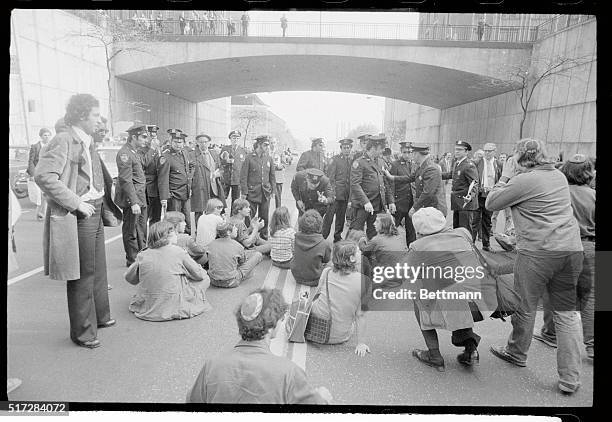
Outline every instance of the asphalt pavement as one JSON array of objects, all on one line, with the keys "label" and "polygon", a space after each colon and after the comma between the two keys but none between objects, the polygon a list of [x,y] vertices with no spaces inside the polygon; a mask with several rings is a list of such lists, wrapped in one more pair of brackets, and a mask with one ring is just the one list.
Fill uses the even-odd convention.
[{"label": "asphalt pavement", "polygon": [[[9,395],[11,400],[90,402],[183,402],[205,358],[230,349],[239,339],[233,313],[240,302],[249,292],[263,285],[280,288],[288,302],[308,288],[296,284],[290,272],[273,267],[269,258],[263,260],[249,281],[234,289],[209,288],[206,295],[214,309],[193,319],[164,322],[150,322],[137,319],[128,310],[129,300],[137,288],[124,281],[125,261],[119,228],[106,228],[108,279],[113,288],[109,293],[112,315],[117,321],[116,326],[98,331],[102,346],[96,349],[79,348],[70,341],[65,282],[50,280],[42,274],[42,222],[36,221],[34,208],[27,199],[21,201],[25,211],[16,226],[17,258],[20,268],[8,277],[8,376],[22,379],[23,384]],[[460,350],[451,345],[449,332],[439,331],[441,352],[446,362],[446,372],[439,372],[418,362],[411,354],[412,349],[426,347],[411,309],[403,312],[380,311],[367,313],[365,340],[372,352],[363,358],[354,355],[355,337],[343,345],[326,346],[287,343],[283,329],[272,344],[272,352],[288,357],[305,369],[312,384],[328,386],[336,404],[498,406],[593,406],[593,364],[583,358],[582,386],[573,396],[566,396],[557,391],[556,351],[535,340],[531,346],[527,368],[518,368],[495,357],[488,351],[490,345],[504,345],[511,328],[510,322],[488,319],[476,324],[475,330],[482,338],[480,345],[480,365],[466,370],[455,359]],[[289,186],[294,170],[293,166],[287,171],[282,202],[291,209],[294,222],[297,214]],[[538,313],[536,331],[542,324],[542,315]]]}]

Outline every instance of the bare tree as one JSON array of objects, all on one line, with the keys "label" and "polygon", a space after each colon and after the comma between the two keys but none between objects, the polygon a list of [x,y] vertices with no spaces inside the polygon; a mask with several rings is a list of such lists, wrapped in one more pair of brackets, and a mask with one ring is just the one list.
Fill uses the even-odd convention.
[{"label": "bare tree", "polygon": [[236,117],[240,122],[240,128],[242,128],[244,132],[243,143],[243,147],[246,147],[246,141],[248,136],[249,130],[253,129],[258,123],[262,123],[267,121],[268,119],[265,114],[258,110],[252,109],[243,109],[237,113]]},{"label": "bare tree", "polygon": [[570,77],[572,69],[586,63],[591,60],[591,56],[585,56],[577,58],[573,58],[564,56],[556,56],[552,58],[532,59],[530,63],[526,62],[505,66],[501,74],[505,74],[504,79],[493,79],[487,84],[491,86],[506,87],[514,90],[519,100],[522,112],[519,130],[519,137],[523,138],[524,126],[535,89],[554,76]]},{"label": "bare tree", "polygon": [[69,32],[65,37],[73,38],[77,37],[81,38],[85,38],[93,42],[91,47],[104,49],[107,74],[107,84],[109,103],[109,119],[111,126],[111,130],[114,134],[114,103],[115,101],[112,86],[112,65],[113,61],[118,55],[130,52],[138,52],[156,55],[146,47],[146,42],[152,39],[153,34],[142,25],[135,25],[131,22],[122,21],[118,19],[114,20],[107,16],[103,10],[80,10],[78,14],[93,23],[89,25],[82,25],[79,30]]},{"label": "bare tree", "polygon": [[396,121],[392,122],[390,133],[386,136],[388,137],[389,145],[391,147],[400,143],[404,141],[406,137],[406,120],[402,120],[400,121]]}]

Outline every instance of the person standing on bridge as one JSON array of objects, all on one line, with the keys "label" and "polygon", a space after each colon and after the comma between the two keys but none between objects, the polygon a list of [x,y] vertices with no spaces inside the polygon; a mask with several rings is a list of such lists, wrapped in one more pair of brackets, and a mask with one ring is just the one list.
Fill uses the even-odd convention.
[{"label": "person standing on bridge", "polygon": [[285,37],[288,24],[288,21],[284,13],[280,19],[280,20],[282,31],[282,36]]},{"label": "person standing on bridge", "polygon": [[248,27],[250,19],[248,12],[245,11],[241,17],[242,35],[244,37],[248,36]]},{"label": "person standing on bridge", "polygon": [[330,206],[326,213],[324,218],[322,234],[325,240],[329,235],[332,223],[335,215],[335,221],[334,242],[340,241],[344,227],[346,213],[350,190],[350,178],[352,157],[351,152],[353,140],[348,138],[339,140],[341,153],[333,157],[327,171],[327,176],[334,191],[335,200]]},{"label": "person standing on bridge", "polygon": [[146,247],[147,219],[146,184],[146,178],[143,167],[142,157],[137,151],[143,147],[148,136],[148,132],[145,125],[136,125],[128,129],[129,141],[117,152],[116,161],[118,172],[115,202],[123,211],[123,221],[122,232],[124,249],[126,254],[126,266],[128,267],[134,262],[139,251]]},{"label": "person standing on bridge", "polygon": [[232,202],[240,197],[240,190],[241,170],[247,156],[246,150],[238,144],[241,134],[239,130],[232,130],[227,137],[231,140],[231,145],[222,147],[220,156],[221,164],[223,167],[223,176],[225,191],[225,197],[230,198],[230,188],[231,190],[231,200]]},{"label": "person standing on bridge", "polygon": [[92,135],[100,119],[99,101],[90,94],[76,94],[70,98],[64,119],[67,129],[54,137],[40,156],[35,172],[35,181],[48,198],[48,210],[45,223],[43,242],[45,274],[55,280],[67,280],[67,295],[70,324],[70,339],[81,347],[94,348],[100,346],[96,329],[113,326],[116,320],[111,319],[108,292],[107,272],[102,214],[104,202],[119,219],[121,212],[111,199],[112,179],[94,147]]},{"label": "person standing on bridge", "polygon": [[296,171],[298,172],[310,168],[315,168],[320,170],[325,173],[327,168],[327,160],[324,153],[324,142],[322,138],[316,138],[311,141],[311,151],[305,151],[300,157],[296,166]]},{"label": "person standing on bridge", "polygon": [[179,129],[169,129],[168,132],[171,136],[171,148],[163,152],[159,159],[158,180],[158,187],[162,209],[165,208],[170,211],[177,211],[182,212],[185,216],[187,225],[186,229],[186,233],[191,234],[191,206],[190,202],[191,192],[192,168],[194,165],[189,160],[187,154],[184,150],[184,142],[186,135]]},{"label": "person standing on bridge", "polygon": [[240,173],[241,189],[241,197],[248,200],[251,207],[251,219],[256,215],[264,221],[264,225],[260,230],[260,237],[265,240],[269,240],[268,239],[269,202],[276,184],[274,163],[269,154],[270,137],[266,135],[262,135],[255,138],[254,152],[248,155],[245,160]]},{"label": "person standing on bridge", "polygon": [[391,186],[383,176],[383,171],[380,156],[385,147],[386,137],[379,135],[368,138],[365,154],[353,162],[351,172],[351,202],[355,215],[350,226],[350,230],[363,230],[364,224],[368,225],[366,232],[368,239],[372,239],[377,234],[374,224],[377,214],[385,211],[388,204],[391,212],[395,214],[395,206]]}]

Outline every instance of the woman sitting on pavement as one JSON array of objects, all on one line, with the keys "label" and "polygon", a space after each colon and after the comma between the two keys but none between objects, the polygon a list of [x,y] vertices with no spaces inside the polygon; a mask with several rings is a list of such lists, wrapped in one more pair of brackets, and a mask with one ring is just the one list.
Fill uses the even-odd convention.
[{"label": "woman sitting on pavement", "polygon": [[177,245],[187,251],[191,258],[203,266],[207,263],[208,259],[206,254],[206,250],[195,242],[191,236],[185,233],[186,224],[184,215],[182,212],[174,211],[167,211],[163,220],[172,224],[177,235]]},{"label": "woman sitting on pavement", "polygon": [[[330,318],[330,307],[331,309],[331,331],[328,344],[337,344],[347,342],[355,331],[357,345],[354,352],[360,356],[364,356],[371,351],[363,341],[365,330],[365,314],[361,307],[364,289],[362,289],[362,279],[358,266],[360,259],[360,251],[355,243],[347,241],[339,241],[334,244],[332,256],[333,268],[325,268],[321,276],[317,290],[321,294],[313,303],[311,314],[324,319]],[[326,295],[329,290],[329,299]]]},{"label": "woman sitting on pavement", "polygon": [[193,386],[187,395],[187,403],[246,403],[269,404],[329,404],[332,400],[331,393],[324,387],[314,388],[308,384],[305,372],[289,359],[274,355],[270,350],[270,341],[275,337],[287,310],[287,306],[280,291],[268,289],[258,289],[244,299],[235,314],[240,334],[242,338],[230,353],[223,353],[213,358],[207,358]]},{"label": "woman sitting on pavement", "polygon": [[250,220],[250,227],[247,228],[245,220],[250,217],[251,211],[250,205],[247,200],[238,198],[232,203],[231,212],[231,216],[229,221],[235,225],[237,229],[237,233],[236,240],[240,243],[247,249],[253,249],[263,254],[269,254],[272,246],[266,241],[260,238],[259,231],[264,223],[260,218],[254,218]]},{"label": "woman sitting on pavement", "polygon": [[293,258],[295,235],[295,231],[290,222],[290,215],[287,207],[282,206],[274,210],[270,223],[270,240],[271,248],[270,255],[274,266],[285,269],[290,269]]},{"label": "woman sitting on pavement", "polygon": [[139,252],[134,263],[130,266],[125,274],[125,279],[131,284],[138,286],[138,290],[130,302],[129,309],[138,318],[151,321],[163,321],[188,318],[196,316],[212,308],[205,295],[206,290],[211,283],[205,270],[189,256],[187,252],[177,245],[177,234],[172,224],[163,220],[152,225],[149,229],[148,242],[148,248]]},{"label": "woman sitting on pavement", "polygon": [[[366,237],[362,237],[359,241],[359,247],[363,254],[363,259],[368,258],[370,268],[377,267],[393,267],[405,257],[407,250],[405,240],[399,235],[392,215],[384,213],[382,213],[377,216],[374,226],[378,234],[368,241]],[[396,287],[402,284],[401,280],[388,279],[379,287]],[[372,276],[369,273],[365,275]]]},{"label": "woman sitting on pavement", "polygon": [[538,302],[544,293],[549,293],[557,339],[557,367],[559,378],[558,387],[562,392],[570,394],[579,389],[581,363],[579,333],[580,324],[576,310],[576,285],[582,269],[583,253],[580,229],[571,206],[571,195],[566,177],[554,167],[555,160],[547,154],[544,143],[535,139],[526,138],[517,142],[513,159],[508,159],[504,167],[500,181],[490,191],[485,204],[487,209],[493,211],[510,207],[516,231],[518,253],[514,268],[514,286],[522,299],[519,308],[511,317],[512,331],[505,346],[491,347],[491,352],[501,359],[520,367],[527,366],[527,354],[531,344]]},{"label": "woman sitting on pavement", "polygon": [[[435,207],[424,207],[413,213],[412,220],[418,240],[412,242],[405,260],[411,266],[435,269],[422,275],[409,288],[418,294],[414,302],[414,311],[428,350],[415,349],[411,352],[418,360],[441,371],[445,369],[444,360],[440,352],[436,328],[452,331],[451,343],[458,347],[464,347],[464,351],[456,357],[458,362],[468,367],[480,361],[477,349],[480,338],[473,330],[474,322],[483,320],[481,312],[492,308],[487,306],[484,300],[487,293],[494,295],[494,291],[484,292],[483,285],[484,270],[481,270],[483,277],[478,278],[477,271],[470,271],[472,277],[468,277],[467,268],[477,269],[482,266],[478,256],[473,247],[471,233],[463,227],[454,229],[448,228],[444,214]],[[437,294],[441,290],[448,292],[481,293],[483,300],[454,299],[437,299]],[[436,293],[436,299],[420,299],[421,288]],[[443,270],[434,271],[439,268]]]},{"label": "woman sitting on pavement", "polygon": [[[589,359],[594,359],[594,344],[595,258],[595,214],[596,198],[595,191],[590,185],[594,176],[594,167],[589,158],[581,154],[576,154],[559,168],[568,180],[573,212],[579,227],[584,254],[583,267],[578,279],[577,288],[578,307],[580,311],[583,336],[583,342],[586,347],[586,352]],[[553,314],[550,305],[550,299],[546,293],[543,297],[544,301],[544,324],[539,335],[534,333],[533,337],[552,347],[557,347],[556,333]]]}]

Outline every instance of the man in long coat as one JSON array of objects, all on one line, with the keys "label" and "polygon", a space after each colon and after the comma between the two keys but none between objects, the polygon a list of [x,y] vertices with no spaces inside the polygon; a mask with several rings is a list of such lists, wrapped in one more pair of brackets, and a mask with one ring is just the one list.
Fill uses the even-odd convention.
[{"label": "man in long coat", "polygon": [[224,208],[227,206],[225,199],[225,194],[221,180],[220,159],[217,153],[209,147],[212,138],[206,134],[200,134],[196,136],[195,161],[195,168],[192,187],[191,209],[195,214],[196,227],[199,218],[205,210],[208,200],[212,198],[218,198],[223,202]]}]

